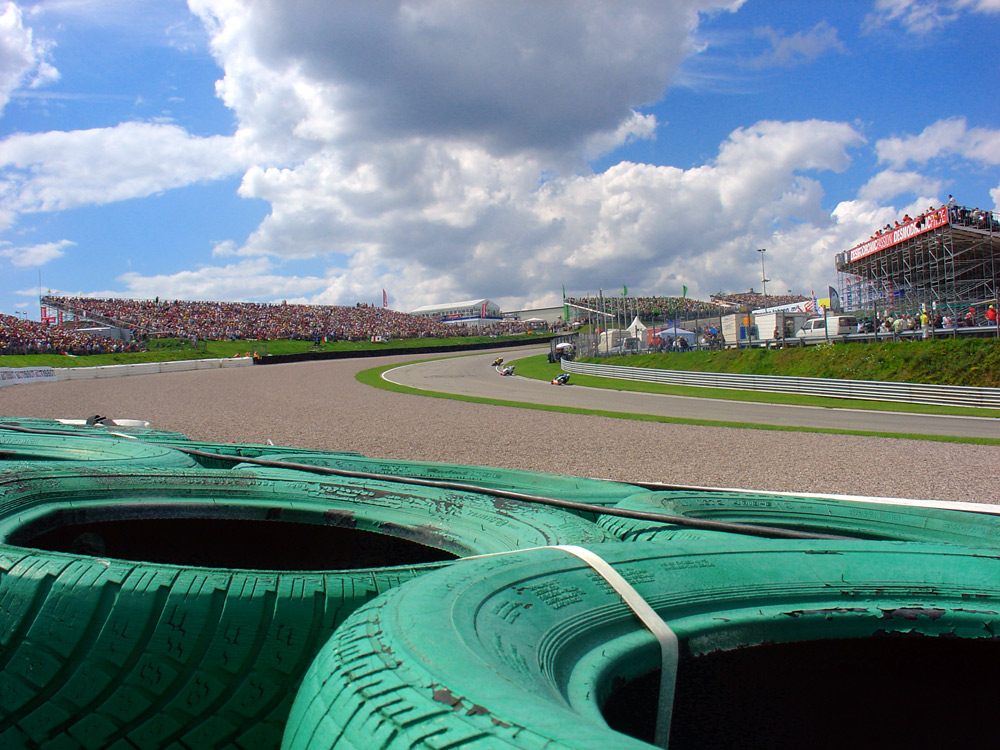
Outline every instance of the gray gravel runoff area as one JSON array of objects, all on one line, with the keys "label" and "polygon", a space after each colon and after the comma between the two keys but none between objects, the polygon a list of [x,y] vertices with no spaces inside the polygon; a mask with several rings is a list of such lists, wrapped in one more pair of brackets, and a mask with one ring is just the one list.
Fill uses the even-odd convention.
[{"label": "gray gravel runoff area", "polygon": [[[670,424],[494,406],[391,392],[363,385],[353,378],[359,370],[422,358],[413,355],[404,357],[348,359],[11,386],[0,389],[0,415],[50,418],[103,416],[146,419],[159,429],[180,431],[195,439],[219,442],[272,443],[309,449],[357,451],[372,457],[437,461],[521,469],[622,480],[791,492],[806,492],[1000,504],[1000,447],[931,441]],[[482,355],[484,368],[496,353]]]}]

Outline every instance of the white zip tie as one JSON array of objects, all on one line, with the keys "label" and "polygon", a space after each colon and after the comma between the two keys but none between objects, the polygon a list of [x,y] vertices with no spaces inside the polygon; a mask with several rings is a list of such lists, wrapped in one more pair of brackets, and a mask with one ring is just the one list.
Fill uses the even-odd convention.
[{"label": "white zip tie", "polygon": [[656,639],[660,647],[661,659],[661,671],[659,695],[653,745],[662,748],[668,747],[679,657],[678,640],[675,633],[643,598],[613,567],[597,554],[585,548],[574,545],[552,545],[467,557],[462,560],[482,558],[541,549],[558,549],[573,555],[588,565],[610,585]]}]

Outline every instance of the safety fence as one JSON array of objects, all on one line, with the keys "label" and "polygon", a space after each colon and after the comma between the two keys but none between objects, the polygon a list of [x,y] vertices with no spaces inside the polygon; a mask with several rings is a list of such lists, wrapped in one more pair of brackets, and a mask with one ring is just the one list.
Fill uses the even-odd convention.
[{"label": "safety fence", "polygon": [[749,375],[680,371],[609,365],[561,360],[563,372],[627,380],[697,387],[789,393],[836,398],[1000,409],[1000,388],[973,387],[801,377]]}]

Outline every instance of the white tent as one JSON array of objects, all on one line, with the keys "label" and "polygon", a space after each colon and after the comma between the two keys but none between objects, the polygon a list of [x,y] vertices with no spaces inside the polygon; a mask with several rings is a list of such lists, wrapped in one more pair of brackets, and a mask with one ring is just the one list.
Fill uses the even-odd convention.
[{"label": "white tent", "polygon": [[643,324],[637,315],[630,326],[625,330],[630,338],[639,338],[642,342],[646,342],[646,336],[648,328]]},{"label": "white tent", "polygon": [[694,345],[696,337],[696,333],[678,326],[660,329],[653,334],[665,341],[668,336],[674,339],[684,338],[688,341],[689,345]]}]

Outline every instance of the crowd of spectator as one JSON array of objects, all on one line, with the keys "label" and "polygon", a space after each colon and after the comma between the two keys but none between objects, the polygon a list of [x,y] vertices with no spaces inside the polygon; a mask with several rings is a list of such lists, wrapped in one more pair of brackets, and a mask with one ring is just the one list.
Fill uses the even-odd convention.
[{"label": "crowd of spectator", "polygon": [[791,293],[778,295],[757,293],[751,288],[748,292],[738,293],[719,293],[711,295],[711,300],[717,304],[743,311],[776,307],[807,302],[811,298]]},{"label": "crowd of spectator", "polygon": [[[66,316],[98,321],[127,330],[138,340],[161,337],[182,338],[192,340],[346,340],[353,341],[465,336],[479,333],[479,328],[444,323],[362,303],[352,306],[309,305],[281,303],[267,303],[148,300],[49,296],[43,299],[43,303],[63,310]],[[497,323],[490,329],[496,333],[516,333],[526,330],[527,326],[514,322]]]},{"label": "crowd of spectator", "polygon": [[971,227],[984,231],[1000,232],[1000,224],[997,214],[986,210],[982,210],[978,207],[972,208],[957,205],[953,197],[949,195],[949,201],[947,205],[950,222],[954,225]]},{"label": "crowd of spectator", "polygon": [[661,319],[690,319],[718,316],[732,312],[743,311],[807,302],[810,298],[797,294],[765,295],[751,289],[747,292],[712,294],[709,301],[680,297],[655,296],[641,297],[612,296],[604,297],[567,297],[565,302],[579,307],[613,315],[637,316],[646,321]]},{"label": "crowd of spectator", "polygon": [[641,297],[607,296],[609,297],[567,297],[566,302],[571,305],[612,315],[637,315],[644,320],[653,320],[659,318],[692,318],[711,315],[719,315],[722,310],[718,304],[682,297],[655,296]]},{"label": "crowd of spectator", "polygon": [[[953,196],[949,195],[949,199],[944,207],[947,211],[949,222],[954,226],[964,226],[986,231],[1000,232],[1000,223],[996,214],[990,211],[958,205]],[[887,223],[872,234],[869,239],[874,239],[912,222],[917,228],[921,228],[926,218],[940,210],[931,205],[926,211],[913,217],[907,213],[900,219]]]},{"label": "crowd of spectator", "polygon": [[12,316],[0,314],[0,354],[7,355],[44,354],[83,355],[140,351],[144,348],[137,342],[127,342],[91,333],[81,332],[65,326],[53,326]]},{"label": "crowd of spectator", "polygon": [[887,312],[874,321],[870,317],[859,322],[859,332],[873,332],[877,329],[881,333],[892,333],[897,334],[916,331],[931,332],[935,330],[949,330],[997,324],[997,313],[995,305],[990,304],[979,311],[973,306],[963,310],[936,310],[897,314]]}]

